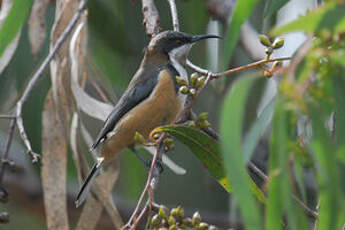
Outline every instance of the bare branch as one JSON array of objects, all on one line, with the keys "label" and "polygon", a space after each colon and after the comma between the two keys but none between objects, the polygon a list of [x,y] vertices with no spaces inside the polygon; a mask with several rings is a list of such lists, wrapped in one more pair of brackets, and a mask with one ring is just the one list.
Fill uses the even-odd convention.
[{"label": "bare branch", "polygon": [[170,5],[172,20],[174,31],[179,31],[179,23],[177,10],[175,0],[168,0],[169,5]]},{"label": "bare branch", "polygon": [[6,144],[4,152],[3,151],[0,163],[0,183],[1,185],[4,174],[5,166],[5,161],[9,160],[8,159],[9,152],[12,140],[13,140],[14,133],[15,129],[16,121],[15,119],[12,119],[10,124],[9,131],[9,135]]},{"label": "bare branch", "polygon": [[157,9],[154,3],[154,0],[142,0],[142,11],[144,19],[143,20],[143,24],[145,25],[146,29],[146,33],[152,37],[157,34],[161,31],[160,24],[159,14]]}]

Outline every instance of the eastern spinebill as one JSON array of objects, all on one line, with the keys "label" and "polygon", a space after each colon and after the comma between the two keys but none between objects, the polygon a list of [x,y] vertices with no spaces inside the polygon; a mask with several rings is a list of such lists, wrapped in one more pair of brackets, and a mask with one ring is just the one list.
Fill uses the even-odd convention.
[{"label": "eastern spinebill", "polygon": [[188,82],[188,76],[185,68],[187,57],[193,44],[203,39],[214,38],[220,38],[214,35],[190,35],[185,33],[173,31],[164,31],[152,38],[145,51],[143,59],[139,68],[131,80],[126,90],[117,103],[105,122],[96,139],[91,147],[91,152],[99,146],[101,155],[97,160],[82,186],[77,196],[76,203],[78,207],[85,199],[89,189],[101,166],[108,163],[116,157],[121,151],[134,146],[134,137],[136,132],[140,133],[144,138],[148,139],[150,132],[155,128],[159,126],[171,123],[183,108],[186,99],[186,95],[179,93],[179,86],[176,81],[176,76],[179,76]]}]

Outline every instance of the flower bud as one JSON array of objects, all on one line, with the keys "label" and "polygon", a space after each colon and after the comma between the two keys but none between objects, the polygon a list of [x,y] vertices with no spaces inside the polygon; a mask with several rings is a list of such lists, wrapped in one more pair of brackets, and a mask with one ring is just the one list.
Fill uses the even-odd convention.
[{"label": "flower bud", "polygon": [[284,38],[282,37],[280,37],[276,39],[275,40],[272,45],[273,50],[274,49],[278,49],[282,47],[283,47],[284,43]]},{"label": "flower bud", "polygon": [[273,53],[273,48],[272,47],[268,47],[265,49],[265,53],[269,56]]},{"label": "flower bud", "polygon": [[189,92],[189,88],[186,86],[184,85],[179,88],[180,93],[185,94],[187,94]]},{"label": "flower bud", "polygon": [[158,212],[158,216],[162,219],[166,219],[167,217],[167,216],[166,212],[162,206],[161,205]]},{"label": "flower bud", "polygon": [[169,229],[170,230],[178,230],[177,226],[174,224],[170,226]]},{"label": "flower bud", "polygon": [[171,225],[175,224],[176,223],[176,219],[172,216],[170,214],[170,216],[168,220],[168,224]]},{"label": "flower bud", "polygon": [[195,212],[192,218],[192,225],[194,226],[198,226],[199,225],[201,221],[201,217],[199,212]]},{"label": "flower bud", "polygon": [[275,61],[272,66],[272,70],[273,70],[282,66],[282,62],[280,61]]},{"label": "flower bud", "polygon": [[179,84],[177,85],[184,86],[182,85],[187,86],[188,85],[187,81],[181,77],[180,76],[176,76],[176,82]]},{"label": "flower bud", "polygon": [[196,94],[196,89],[195,88],[191,88],[190,90],[189,88],[189,92],[192,97],[194,97]]},{"label": "flower bud", "polygon": [[184,216],[184,209],[179,205],[177,208],[177,213],[180,218],[183,218]]},{"label": "flower bud", "polygon": [[202,76],[198,78],[195,85],[197,89],[201,88],[205,84],[206,78],[205,76]]},{"label": "flower bud", "polygon": [[200,230],[204,230],[208,229],[208,224],[204,222],[202,222],[201,224],[200,222],[198,229]]},{"label": "flower bud", "polygon": [[191,85],[194,86],[199,76],[198,77],[198,73],[195,72],[191,74],[190,79]]},{"label": "flower bud", "polygon": [[268,36],[261,34],[260,36],[259,34],[259,39],[261,44],[267,47],[270,47],[272,44],[269,39]]},{"label": "flower bud", "polygon": [[274,75],[269,71],[265,70],[264,73],[264,77],[269,78],[270,78]]},{"label": "flower bud", "polygon": [[158,215],[157,214],[153,216],[151,220],[152,227],[154,227],[154,228],[159,226],[160,223],[160,219]]},{"label": "flower bud", "polygon": [[193,226],[192,223],[192,219],[188,217],[189,218],[185,218],[182,220],[182,224],[183,224],[188,227],[192,227]]},{"label": "flower bud", "polygon": [[136,132],[135,135],[134,139],[136,143],[141,144],[145,144],[146,142],[145,138],[138,132]]},{"label": "flower bud", "polygon": [[199,114],[197,120],[203,121],[207,120],[208,116],[208,113],[207,112],[203,112]]}]

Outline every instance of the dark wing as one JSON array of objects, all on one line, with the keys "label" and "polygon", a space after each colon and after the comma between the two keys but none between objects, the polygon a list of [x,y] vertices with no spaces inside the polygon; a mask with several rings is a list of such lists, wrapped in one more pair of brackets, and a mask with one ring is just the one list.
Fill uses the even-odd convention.
[{"label": "dark wing", "polygon": [[149,97],[155,86],[157,81],[157,73],[151,75],[153,77],[147,76],[133,79],[128,88],[115,106],[115,107],[106,120],[103,126],[94,143],[91,147],[91,151],[95,149],[99,144],[101,142],[105,140],[108,133],[112,131],[116,125],[119,120],[129,111],[137,105],[148,97]]}]

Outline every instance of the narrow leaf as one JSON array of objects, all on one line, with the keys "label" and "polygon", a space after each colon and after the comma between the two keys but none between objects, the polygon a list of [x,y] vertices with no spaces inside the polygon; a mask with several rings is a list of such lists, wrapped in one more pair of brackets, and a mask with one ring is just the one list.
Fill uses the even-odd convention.
[{"label": "narrow leaf", "polygon": [[223,58],[224,66],[226,67],[237,43],[241,28],[242,24],[247,20],[251,13],[257,1],[258,0],[239,0],[241,1],[237,1],[237,2],[232,15],[231,21],[228,28],[227,32],[225,36],[224,47],[224,53]]},{"label": "narrow leaf", "polygon": [[30,11],[33,1],[34,0],[24,0],[26,1],[18,0],[13,0],[12,6],[8,14],[8,15],[2,25],[0,31],[0,57],[2,56],[7,47],[16,37],[21,28],[25,21]]},{"label": "narrow leaf", "polygon": [[269,17],[271,16],[289,1],[290,0],[267,0],[265,6],[264,11],[264,15],[265,17]]},{"label": "narrow leaf", "polygon": [[271,148],[269,162],[269,172],[270,178],[268,194],[268,202],[266,212],[266,219],[267,229],[282,229],[283,227],[281,222],[283,214],[283,201],[285,197],[283,195],[284,192],[283,187],[283,183],[287,182],[283,180],[283,175],[287,173],[286,170],[287,158],[286,160],[287,150],[287,131],[286,127],[287,119],[286,113],[283,111],[281,99],[278,103],[275,113],[273,123],[273,130],[271,142]]},{"label": "narrow leaf", "polygon": [[338,229],[336,226],[339,221],[339,210],[341,203],[341,198],[339,188],[340,183],[338,175],[339,175],[336,154],[336,148],[327,131],[324,124],[327,117],[323,111],[315,105],[311,109],[312,124],[313,130],[313,135],[311,143],[311,148],[315,156],[317,168],[317,175],[319,186],[319,197],[320,203],[318,225],[318,230]]},{"label": "narrow leaf", "polygon": [[276,28],[271,31],[271,35],[274,36],[284,33],[299,31],[312,32],[319,31],[323,29],[332,29],[336,33],[340,32],[345,31],[345,5],[341,4],[329,3],[312,11],[311,11],[304,16],[299,17],[298,19],[280,27]]},{"label": "narrow leaf", "polygon": [[245,162],[249,162],[253,152],[259,141],[269,124],[274,111],[274,107],[276,102],[276,98],[274,97],[268,103],[252,126],[249,131],[245,136],[243,143],[243,148],[244,158]]},{"label": "narrow leaf", "polygon": [[42,119],[43,134],[42,151],[43,151],[42,158],[42,165],[41,170],[42,184],[44,196],[44,203],[48,229],[69,229],[67,210],[66,181],[67,182],[66,174],[67,160],[67,147],[65,139],[64,129],[56,112],[51,89],[46,99]]},{"label": "narrow leaf", "polygon": [[247,179],[245,163],[243,158],[242,139],[242,134],[244,111],[244,107],[248,94],[250,88],[253,82],[253,78],[242,78],[236,82],[234,87],[226,97],[221,118],[221,126],[222,149],[224,156],[225,167],[229,178],[231,178],[233,189],[233,195],[237,201],[247,229],[262,229],[262,224],[260,212],[252,194],[250,192],[250,185],[246,183]]}]

